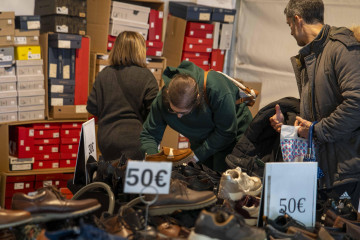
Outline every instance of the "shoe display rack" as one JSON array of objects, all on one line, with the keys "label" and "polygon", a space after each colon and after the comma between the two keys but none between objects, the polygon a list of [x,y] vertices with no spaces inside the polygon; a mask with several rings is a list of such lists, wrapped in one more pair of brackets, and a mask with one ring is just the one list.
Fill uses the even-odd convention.
[{"label": "shoe display rack", "polygon": [[1,207],[5,207],[9,208],[9,199],[16,190],[22,192],[29,192],[34,191],[38,188],[42,187],[45,185],[53,185],[57,187],[66,187],[66,183],[68,179],[72,178],[74,170],[74,167],[60,168],[52,168],[44,169],[11,171],[10,165],[9,154],[10,147],[9,142],[9,131],[10,127],[41,123],[56,123],[77,122],[81,124],[84,120],[76,120],[58,120],[50,121],[42,120],[28,121],[5,123],[0,125],[0,173],[1,177],[0,186],[0,201]]}]

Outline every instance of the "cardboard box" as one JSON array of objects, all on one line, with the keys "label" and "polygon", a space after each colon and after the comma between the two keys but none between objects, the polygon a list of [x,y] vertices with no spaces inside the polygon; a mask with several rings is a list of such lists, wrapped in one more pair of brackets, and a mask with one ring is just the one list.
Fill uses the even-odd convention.
[{"label": "cardboard box", "polygon": [[33,127],[35,131],[42,130],[56,129],[60,129],[61,126],[60,123],[34,123],[36,124],[32,124],[32,128]]},{"label": "cardboard box", "polygon": [[235,18],[236,13],[236,9],[217,8],[216,8],[213,8],[213,10],[211,16],[211,21],[220,22],[222,22],[233,23]]},{"label": "cardboard box", "polygon": [[21,106],[25,106],[40,105],[44,105],[45,103],[45,97],[44,95],[40,95],[38,96],[27,96],[23,97],[19,96],[18,99],[18,105]]},{"label": "cardboard box", "polygon": [[200,44],[204,46],[210,47],[211,48],[213,44],[213,39],[200,38],[186,37],[185,36],[184,43],[185,44]]},{"label": "cardboard box", "polygon": [[110,18],[113,19],[120,19],[143,23],[147,24],[149,17],[150,9],[151,8],[142,6],[131,4],[120,2],[112,1],[111,3],[111,7]]},{"label": "cardboard box", "polygon": [[176,131],[171,128],[172,127],[167,126],[164,133],[162,140],[162,141],[160,144],[161,147],[165,147],[163,146],[170,147],[176,149],[180,149],[189,148],[190,146],[188,139],[184,138],[183,135],[180,134]]},{"label": "cardboard box", "polygon": [[109,29],[109,33],[107,34],[114,36],[118,36],[121,32],[126,31],[132,31],[140,33],[144,38],[146,40],[147,38],[149,26],[149,24],[132,21],[125,20],[121,19],[111,19],[110,22]]},{"label": "cardboard box", "polygon": [[10,67],[15,63],[14,52],[14,47],[3,47],[1,48],[0,49],[0,67]]},{"label": "cardboard box", "polygon": [[19,46],[15,47],[15,59],[18,60],[32,60],[41,59],[41,51],[40,46]]},{"label": "cardboard box", "polygon": [[86,109],[87,108],[82,105],[77,105],[73,106],[69,105],[70,106],[53,106],[50,108],[50,112],[49,114],[51,118],[58,119],[87,119],[88,115],[88,113]]},{"label": "cardboard box", "polygon": [[28,158],[20,158],[13,156],[9,156],[9,164],[13,165],[22,164],[30,164],[34,163],[34,157]]},{"label": "cardboard box", "polygon": [[148,40],[153,41],[161,41],[162,39],[163,18],[163,11],[158,11],[154,9],[152,9],[150,10],[149,19],[149,25]]},{"label": "cardboard box", "polygon": [[19,81],[17,84],[17,90],[20,91],[27,90],[31,90],[44,89],[44,80],[40,80],[42,81],[29,81],[23,82]]},{"label": "cardboard box", "polygon": [[13,12],[0,12],[0,36],[14,36],[15,23],[14,21],[15,17],[15,13]]},{"label": "cardboard box", "polygon": [[28,45],[39,45],[39,38],[40,32],[39,30],[25,31],[21,31],[17,29],[15,29],[14,44],[15,46]]},{"label": "cardboard box", "polygon": [[90,56],[90,38],[88,37],[83,37],[82,40],[82,46],[81,48],[76,50],[75,69],[75,86],[74,105],[86,105],[87,103],[88,95],[88,91],[84,91],[84,89],[88,89],[89,85],[89,78]]},{"label": "cardboard box", "polygon": [[12,93],[15,89],[16,91],[16,81],[13,81],[9,82],[0,82],[0,92],[11,91]]},{"label": "cardboard box", "polygon": [[92,52],[105,53],[107,52],[107,47],[109,27],[110,12],[111,0],[87,0],[87,33],[91,39],[91,46],[90,48]]},{"label": "cardboard box", "polygon": [[71,94],[67,93],[59,93],[49,92],[49,105],[52,106],[61,106],[70,105],[74,105],[74,93]]},{"label": "cardboard box", "polygon": [[[50,83],[49,85],[50,93],[59,93],[74,94],[75,92],[75,84],[61,84],[55,85]],[[52,80],[58,80],[56,79],[49,79]],[[67,80],[69,81],[75,81],[73,80]],[[66,80],[62,80],[65,81],[67,81]]]},{"label": "cardboard box", "polygon": [[32,15],[30,16],[16,16],[15,19],[15,25],[16,29],[25,30],[25,31],[32,30],[40,30],[40,16],[38,15]]},{"label": "cardboard box", "polygon": [[0,36],[0,46],[12,46],[14,43],[14,36],[10,35],[5,35],[7,36]]},{"label": "cardboard box", "polygon": [[185,36],[193,37],[195,38],[199,38],[212,39],[213,37],[213,30],[202,30],[198,29],[192,30],[188,28],[186,30]]},{"label": "cardboard box", "polygon": [[202,44],[198,44],[184,43],[183,50],[189,52],[204,52],[211,53],[212,49],[210,45],[210,47]]},{"label": "cardboard box", "polygon": [[209,59],[210,57],[210,53],[204,52],[191,52],[183,51],[182,55],[182,59],[187,58],[204,58]]},{"label": "cardboard box", "polygon": [[212,10],[212,8],[207,6],[202,5],[198,5],[194,3],[190,2],[174,2],[170,1],[169,4],[169,13],[174,16],[182,18],[186,20],[193,21],[210,21],[211,14]]}]

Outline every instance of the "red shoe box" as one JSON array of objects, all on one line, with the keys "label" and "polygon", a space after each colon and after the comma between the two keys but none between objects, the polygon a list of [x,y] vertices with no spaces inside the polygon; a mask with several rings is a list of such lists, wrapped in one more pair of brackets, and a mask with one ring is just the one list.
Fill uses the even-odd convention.
[{"label": "red shoe box", "polygon": [[212,31],[204,30],[189,30],[188,32],[188,29],[185,33],[185,36],[199,38],[213,39],[213,33]]},{"label": "red shoe box", "polygon": [[60,138],[55,138],[51,139],[35,139],[34,142],[36,148],[36,145],[54,145],[58,144],[56,145],[60,144]]},{"label": "red shoe box", "polygon": [[163,42],[159,41],[146,41],[146,47],[155,48],[162,49],[163,47]]},{"label": "red shoe box", "polygon": [[54,160],[58,160],[60,157],[60,153],[56,152],[58,153],[53,153],[41,154],[43,153],[39,154],[34,154],[35,162],[40,161]]},{"label": "red shoe box", "polygon": [[214,25],[212,24],[207,23],[191,22],[187,22],[186,30],[190,31],[203,30],[210,31],[212,32],[214,28]]},{"label": "red shoe box", "polygon": [[223,67],[225,54],[225,50],[215,49],[214,48],[211,54],[211,58],[210,65],[211,69],[215,70],[216,71],[223,71]]},{"label": "red shoe box", "polygon": [[78,151],[79,144],[63,144],[61,145],[60,146],[60,152],[63,153],[77,153]]},{"label": "red shoe box", "polygon": [[34,134],[35,139],[39,139],[40,137],[40,139],[45,138],[45,139],[58,138],[60,137],[60,129],[47,129],[45,130],[35,130],[35,136]]},{"label": "red shoe box", "polygon": [[163,52],[162,53],[162,48],[152,48],[148,47],[146,50],[146,55],[149,56],[160,56],[158,57],[162,56]]},{"label": "red shoe box", "polygon": [[80,137],[80,135],[81,129],[61,129],[60,134],[61,132],[61,138],[75,138]]},{"label": "red shoe box", "polygon": [[185,36],[184,43],[185,44],[201,44],[205,46],[209,46],[208,47],[212,48],[213,43],[213,39],[200,38],[186,37]]},{"label": "red shoe box", "polygon": [[6,182],[6,186],[5,195],[7,196],[12,195],[16,192],[21,192],[26,193],[34,190],[34,187],[35,175],[27,175],[25,176],[8,176]]},{"label": "red shoe box", "polygon": [[183,51],[182,58],[198,58],[200,57],[209,59],[210,57],[210,53],[190,52]]},{"label": "red shoe box", "polygon": [[194,58],[184,58],[183,60],[182,58],[182,62],[184,60],[192,62],[196,65],[199,66],[208,66],[209,64],[209,63],[208,59]]},{"label": "red shoe box", "polygon": [[74,166],[76,166],[76,159],[69,159],[63,160],[65,159],[60,159],[59,164],[60,168],[76,167]]},{"label": "red shoe box", "polygon": [[79,123],[75,122],[73,123],[61,123],[61,129],[81,129],[82,125],[82,124],[80,121]]},{"label": "red shoe box", "polygon": [[59,189],[62,194],[66,199],[71,200],[73,196],[72,192],[66,187],[63,187]]},{"label": "red shoe box", "polygon": [[7,197],[6,195],[5,202],[5,209],[11,209],[12,197],[13,196]]},{"label": "red shoe box", "polygon": [[52,129],[59,129],[60,127],[60,123],[39,123],[35,124],[32,124],[32,127],[36,130]]},{"label": "red shoe box", "polygon": [[184,43],[183,48],[184,51],[193,52],[205,52],[210,53],[212,51],[212,47],[207,46],[200,44],[194,44]]},{"label": "red shoe box", "polygon": [[33,169],[48,169],[59,168],[59,160],[44,160],[46,161],[40,160],[42,161],[35,161],[33,165]]},{"label": "red shoe box", "polygon": [[76,159],[77,157],[77,152],[75,153],[65,153],[61,152],[60,155],[60,159]]},{"label": "red shoe box", "polygon": [[90,48],[90,38],[86,37],[83,36],[81,42],[81,48],[77,49],[76,48],[75,61],[75,86],[74,101],[74,105],[86,105],[87,103],[88,96],[88,92],[83,89],[88,89],[89,75],[89,70]]},{"label": "red shoe box", "polygon": [[197,66],[201,68],[205,71],[211,70],[209,69],[211,68],[207,65],[199,65]]},{"label": "red shoe box", "polygon": [[154,9],[151,9],[149,15],[149,25],[148,36],[148,40],[155,41],[160,41],[162,40],[162,36],[163,18],[163,13],[162,11],[158,11]]},{"label": "red shoe box", "polygon": [[58,153],[59,151],[59,145],[35,145],[34,149],[35,154],[43,154]]},{"label": "red shoe box", "polygon": [[15,156],[19,158],[29,158],[33,157],[34,151],[34,129],[30,127],[16,126],[12,126],[11,128],[10,126],[9,137],[9,151],[10,155]]},{"label": "red shoe box", "polygon": [[72,144],[79,144],[79,141],[80,137],[67,138],[63,138],[63,136],[60,141],[61,143],[61,145]]},{"label": "red shoe box", "polygon": [[63,174],[61,173],[58,173],[54,174],[37,174],[36,177],[35,185],[35,189],[38,189],[47,186],[49,186],[54,185],[52,186],[60,187],[61,185],[61,181],[63,177]]},{"label": "red shoe box", "polygon": [[111,51],[112,47],[113,48],[116,38],[115,36],[108,35],[108,39],[107,50],[110,51]]}]

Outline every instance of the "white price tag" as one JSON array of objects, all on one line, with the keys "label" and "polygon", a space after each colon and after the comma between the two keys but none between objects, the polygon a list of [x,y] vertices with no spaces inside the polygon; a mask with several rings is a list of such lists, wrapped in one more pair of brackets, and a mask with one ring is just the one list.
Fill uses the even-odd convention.
[{"label": "white price tag", "polygon": [[28,30],[35,29],[40,29],[40,21],[29,21],[28,20],[27,25]]},{"label": "white price tag", "polygon": [[265,189],[263,198],[264,200],[264,215],[271,219],[275,219],[276,217],[285,213],[289,214],[293,218],[303,223],[308,227],[315,227],[316,203],[317,179],[317,162],[287,162],[285,163],[266,163],[264,177],[264,183]]},{"label": "white price tag", "polygon": [[14,190],[24,189],[24,183],[15,183],[14,186]]},{"label": "white price tag", "polygon": [[71,41],[69,40],[59,40],[58,43],[59,48],[71,48]]},{"label": "white price tag", "polygon": [[200,13],[199,16],[199,20],[204,21],[209,21],[210,19],[210,13]]},{"label": "white price tag", "polygon": [[125,193],[133,193],[156,194],[154,193],[163,194],[169,194],[170,181],[172,166],[172,162],[155,162],[137,161],[133,161],[129,160],[127,164],[126,175],[124,190]]}]

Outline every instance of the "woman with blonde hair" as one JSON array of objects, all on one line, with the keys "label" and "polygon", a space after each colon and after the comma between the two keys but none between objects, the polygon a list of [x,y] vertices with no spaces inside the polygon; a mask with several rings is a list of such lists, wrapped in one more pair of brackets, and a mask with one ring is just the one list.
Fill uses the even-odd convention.
[{"label": "woman with blonde hair", "polygon": [[146,67],[146,51],[145,40],[143,36],[136,32],[124,31],[118,35],[113,48],[110,53],[109,58],[110,65],[103,69],[97,76],[91,92],[88,98],[87,107],[88,112],[98,117],[98,133],[97,135],[99,148],[105,160],[110,161],[118,158],[123,155],[127,158],[136,159],[142,159],[140,152],[140,133],[142,130],[142,125],[146,118],[150,110],[150,106],[157,94],[159,88],[156,80],[153,75]]}]

